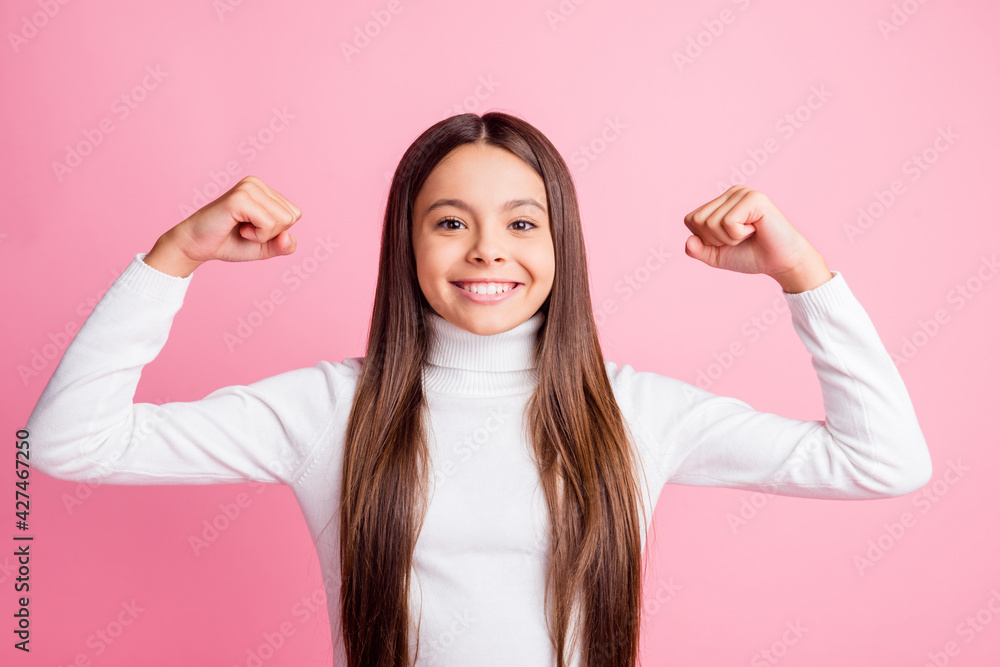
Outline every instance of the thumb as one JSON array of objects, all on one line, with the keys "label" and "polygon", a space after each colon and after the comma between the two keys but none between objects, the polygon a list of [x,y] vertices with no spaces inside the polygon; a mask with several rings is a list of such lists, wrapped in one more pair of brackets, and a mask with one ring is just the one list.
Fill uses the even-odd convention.
[{"label": "thumb", "polygon": [[705,245],[699,237],[695,235],[690,235],[686,241],[685,246],[685,251],[688,256],[703,262],[715,268],[716,264],[711,259],[713,251],[712,247]]},{"label": "thumb", "polygon": [[241,237],[247,240],[260,243],[259,242],[256,236],[256,227],[250,223],[240,223],[239,233]]},{"label": "thumb", "polygon": [[268,250],[268,256],[272,257],[292,254],[296,246],[296,240],[289,232],[284,231],[267,242]]}]

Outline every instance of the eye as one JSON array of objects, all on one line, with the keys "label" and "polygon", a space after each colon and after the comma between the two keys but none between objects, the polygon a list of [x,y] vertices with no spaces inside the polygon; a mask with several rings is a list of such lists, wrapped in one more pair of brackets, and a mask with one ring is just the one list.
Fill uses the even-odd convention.
[{"label": "eye", "polygon": [[[445,225],[449,222],[455,222],[460,224],[464,224],[459,220],[455,218],[445,218],[436,224],[436,227],[441,227]],[[453,230],[457,228],[451,227],[445,227],[444,229]]]},{"label": "eye", "polygon": [[[461,221],[456,218],[450,217],[441,220],[436,225],[437,228],[443,228],[449,230],[454,230],[459,229],[456,227],[448,227],[448,223],[454,222],[460,225],[465,225]],[[530,225],[530,227],[515,229],[515,231],[527,231],[533,228],[537,228],[538,225],[531,221],[526,219],[520,219],[512,222],[511,225],[523,224]]]}]

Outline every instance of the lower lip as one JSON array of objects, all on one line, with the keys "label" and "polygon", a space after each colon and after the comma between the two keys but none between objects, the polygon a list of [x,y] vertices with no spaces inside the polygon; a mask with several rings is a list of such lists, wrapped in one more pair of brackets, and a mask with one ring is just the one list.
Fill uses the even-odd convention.
[{"label": "lower lip", "polygon": [[486,294],[473,293],[453,283],[449,283],[464,296],[475,303],[490,304],[500,302],[506,299],[518,291],[523,287],[523,283],[518,283],[511,289],[504,293]]}]

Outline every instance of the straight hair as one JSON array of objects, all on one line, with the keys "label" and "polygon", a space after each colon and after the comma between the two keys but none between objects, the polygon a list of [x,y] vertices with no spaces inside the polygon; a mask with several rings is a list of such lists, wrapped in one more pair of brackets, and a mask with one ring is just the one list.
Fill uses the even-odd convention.
[{"label": "straight hair", "polygon": [[567,165],[550,141],[537,129],[515,116],[495,111],[479,115],[468,113],[452,116],[428,128],[407,149],[395,171],[388,196],[382,232],[378,275],[367,345],[346,431],[339,513],[341,631],[349,667],[409,667],[409,587],[413,553],[427,507],[430,463],[425,428],[428,419],[421,375],[430,344],[424,318],[431,309],[418,284],[412,241],[413,203],[433,168],[453,150],[466,144],[483,144],[508,150],[529,165],[544,181],[555,254],[554,286],[539,310],[546,314],[534,345],[540,379],[527,404],[525,423],[549,512],[551,558],[545,586],[545,618],[559,667],[565,667],[573,649],[565,648],[571,625],[579,620],[572,642],[582,641],[584,665],[635,666],[638,654],[641,584],[641,527],[639,520],[638,459],[607,375],[591,305],[585,247],[575,188]]}]

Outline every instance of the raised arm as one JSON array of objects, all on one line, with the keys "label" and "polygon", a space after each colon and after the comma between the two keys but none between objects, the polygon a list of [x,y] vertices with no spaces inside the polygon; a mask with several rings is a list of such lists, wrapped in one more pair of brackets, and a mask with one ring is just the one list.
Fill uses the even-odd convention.
[{"label": "raised arm", "polygon": [[705,486],[724,486],[798,496],[862,499],[901,495],[918,489],[929,480],[933,465],[904,383],[869,318],[839,273],[830,271],[822,257],[762,193],[736,185],[688,214],[683,221],[692,234],[685,243],[685,253],[712,267],[744,273],[764,273],[781,284],[796,333],[808,349],[821,386],[826,417],[823,421],[803,421],[757,411],[740,399],[719,396],[695,386],[665,376],[634,371],[630,366],[609,368],[616,391],[644,441],[644,450],[654,458],[660,482]]},{"label": "raised arm", "polygon": [[609,368],[615,391],[654,464],[656,483],[729,487],[793,496],[840,499],[866,499],[899,496],[917,490],[929,481],[932,467],[930,455],[905,385],[868,316],[838,271],[832,279],[811,290],[785,295],[795,331],[809,352],[820,384],[826,419],[806,421],[754,410],[746,401],[720,396],[683,381],[654,373],[635,371],[630,365]]},{"label": "raised arm", "polygon": [[117,484],[213,483],[251,481],[292,483],[333,424],[355,370],[354,366],[324,363],[274,376],[246,386],[224,387],[195,402],[132,403],[142,368],[159,354],[197,266],[212,258],[232,261],[286,254],[294,249],[294,240],[285,230],[300,215],[267,195],[267,187],[244,178],[234,189],[161,237],[150,253],[138,253],[101,299],[63,355],[27,421],[32,466],[55,478]]}]

